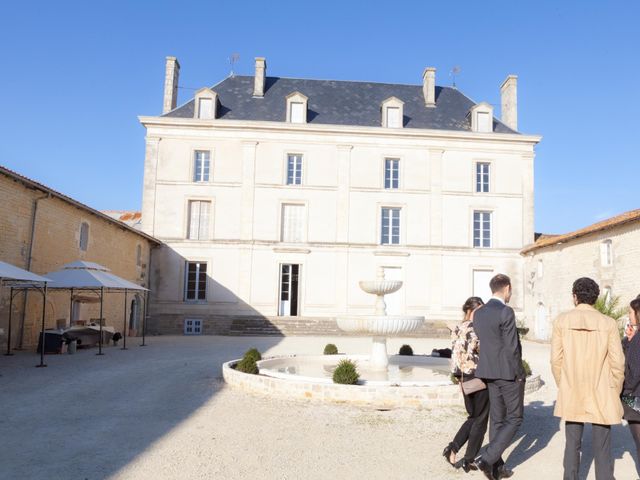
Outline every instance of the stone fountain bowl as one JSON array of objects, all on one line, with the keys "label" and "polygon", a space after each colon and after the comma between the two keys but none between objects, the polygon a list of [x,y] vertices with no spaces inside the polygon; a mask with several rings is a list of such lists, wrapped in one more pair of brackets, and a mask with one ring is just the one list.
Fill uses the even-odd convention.
[{"label": "stone fountain bowl", "polygon": [[424,316],[393,315],[360,315],[354,316],[337,317],[337,326],[343,331],[351,333],[364,333],[376,336],[396,336],[408,333],[416,330],[424,321]]},{"label": "stone fountain bowl", "polygon": [[359,284],[360,288],[367,293],[377,295],[384,295],[393,293],[400,289],[403,283],[402,281],[392,280],[375,280],[371,281],[360,281]]}]

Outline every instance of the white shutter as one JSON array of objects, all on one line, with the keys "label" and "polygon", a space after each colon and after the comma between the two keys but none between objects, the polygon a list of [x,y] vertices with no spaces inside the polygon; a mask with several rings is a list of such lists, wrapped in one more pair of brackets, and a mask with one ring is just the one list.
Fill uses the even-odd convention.
[{"label": "white shutter", "polygon": [[387,107],[387,127],[397,128],[401,126],[400,119],[400,109],[396,107]]},{"label": "white shutter", "polygon": [[203,119],[209,119],[213,118],[213,100],[210,98],[200,98],[198,105],[198,118]]},{"label": "white shutter", "polygon": [[477,120],[478,132],[492,132],[492,120],[490,114],[486,112],[477,112]]},{"label": "white shutter", "polygon": [[198,232],[198,239],[203,240],[208,237],[209,226],[210,206],[210,202],[199,202],[200,206],[200,214]]},{"label": "white shutter", "polygon": [[293,123],[304,123],[304,104],[299,102],[292,102],[290,106],[291,109],[290,114],[290,121]]},{"label": "white shutter", "polygon": [[199,239],[199,229],[200,221],[199,223],[200,215],[200,202],[196,201],[191,201],[189,211],[190,209],[190,217],[189,232],[188,239]]},{"label": "white shutter", "polygon": [[493,275],[493,272],[488,270],[473,270],[473,295],[482,299],[486,303],[491,299],[492,295],[489,285],[491,279]]},{"label": "white shutter", "polygon": [[283,242],[298,243],[303,241],[304,217],[304,205],[283,205],[282,216],[282,230],[281,237]]}]

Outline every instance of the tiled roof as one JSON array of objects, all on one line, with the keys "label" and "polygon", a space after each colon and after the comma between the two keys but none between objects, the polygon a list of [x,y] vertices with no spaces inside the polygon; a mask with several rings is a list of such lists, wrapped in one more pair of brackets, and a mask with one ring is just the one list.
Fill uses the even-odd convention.
[{"label": "tiled roof", "polygon": [[132,227],[135,227],[140,225],[142,217],[141,212],[137,211],[128,211],[110,210],[106,210],[101,212],[111,217]]},{"label": "tiled roof", "polygon": [[130,231],[156,244],[161,244],[159,240],[123,222],[118,220],[107,214],[94,209],[47,186],[20,174],[3,166],[0,166],[0,174],[4,175],[16,181],[21,183],[30,188],[34,188],[50,195],[99,217],[120,227]]},{"label": "tiled roof", "polygon": [[[286,97],[293,92],[299,92],[308,97],[307,123],[312,124],[323,124],[357,126],[381,126],[380,106],[383,101],[393,96],[404,102],[404,128],[410,128],[467,131],[471,130],[469,111],[476,103],[453,87],[435,87],[436,107],[425,107],[422,85],[411,85],[346,81],[300,79],[273,77],[266,77],[264,98],[253,98],[254,76],[232,76],[211,87],[218,95],[219,104],[216,118],[239,120],[274,121],[286,121]],[[194,118],[194,100],[192,99],[168,113],[164,117]],[[494,131],[498,133],[517,133],[498,120],[494,118]]]},{"label": "tiled roof", "polygon": [[541,235],[534,244],[527,247],[520,252],[526,254],[538,250],[542,248],[561,243],[565,243],[578,238],[612,229],[619,226],[634,222],[640,222],[640,209],[636,209],[593,224],[587,227],[566,234],[558,235]]}]

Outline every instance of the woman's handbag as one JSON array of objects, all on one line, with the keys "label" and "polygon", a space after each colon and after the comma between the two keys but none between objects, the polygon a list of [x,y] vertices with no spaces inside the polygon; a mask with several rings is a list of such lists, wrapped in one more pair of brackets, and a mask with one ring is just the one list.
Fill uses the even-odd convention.
[{"label": "woman's handbag", "polygon": [[640,413],[640,397],[636,397],[631,395],[624,395],[624,394],[620,396],[623,403],[624,403],[632,409],[637,412]]},{"label": "woman's handbag", "polygon": [[460,382],[461,388],[464,395],[469,395],[476,392],[483,390],[487,388],[487,386],[485,382],[479,378],[473,378],[464,382],[464,375],[462,374]]}]

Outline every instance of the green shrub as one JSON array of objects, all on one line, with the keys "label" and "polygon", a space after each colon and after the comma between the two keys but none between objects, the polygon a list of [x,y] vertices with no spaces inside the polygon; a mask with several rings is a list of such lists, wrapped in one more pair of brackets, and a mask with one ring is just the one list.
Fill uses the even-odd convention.
[{"label": "green shrub", "polygon": [[245,357],[236,365],[235,369],[244,373],[253,374],[258,374],[259,370],[256,362],[253,358],[249,357]]},{"label": "green shrub", "polygon": [[339,384],[353,385],[357,383],[359,376],[356,365],[353,361],[346,359],[339,362],[333,373],[333,382]]},{"label": "green shrub", "polygon": [[399,355],[406,356],[413,356],[413,351],[411,346],[407,344],[403,344],[399,350]]},{"label": "green shrub", "polygon": [[527,361],[523,359],[522,362],[522,366],[524,370],[526,377],[528,377],[532,375],[532,371],[530,366],[528,362]]},{"label": "green shrub", "polygon": [[252,349],[247,350],[244,355],[243,358],[251,358],[256,362],[257,362],[263,359],[259,351],[255,348],[250,348]]},{"label": "green shrub", "polygon": [[335,344],[331,344],[331,343],[325,346],[323,351],[324,355],[334,355],[338,354],[338,350]]}]

